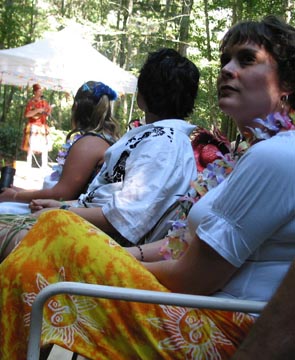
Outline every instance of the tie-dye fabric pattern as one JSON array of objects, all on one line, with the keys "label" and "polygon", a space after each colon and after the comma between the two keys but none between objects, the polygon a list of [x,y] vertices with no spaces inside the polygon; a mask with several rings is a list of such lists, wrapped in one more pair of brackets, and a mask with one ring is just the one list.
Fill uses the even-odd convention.
[{"label": "tie-dye fabric pattern", "polygon": [[[50,299],[45,306],[42,333],[42,344],[53,343],[85,356],[90,359],[120,359],[124,360],[141,359],[228,359],[246,335],[254,320],[251,316],[237,313],[186,308],[171,306],[114,301],[71,295],[59,295]],[[61,281],[74,281],[160,291],[168,291],[144,267],[108,236],[78,216],[70,212],[59,210],[53,210],[43,214],[37,223],[20,244],[0,266],[0,285],[1,289],[0,302],[1,315],[0,324],[0,360],[25,360],[26,356],[31,307],[38,292],[49,284]]]}]

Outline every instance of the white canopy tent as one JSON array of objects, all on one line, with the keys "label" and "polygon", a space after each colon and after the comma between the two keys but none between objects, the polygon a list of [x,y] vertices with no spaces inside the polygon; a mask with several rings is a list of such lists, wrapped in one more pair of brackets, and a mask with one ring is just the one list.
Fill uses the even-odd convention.
[{"label": "white canopy tent", "polygon": [[29,86],[35,83],[39,83],[43,87],[58,91],[65,91],[75,93],[80,86],[85,82],[91,80],[104,82],[120,94],[126,93],[135,94],[137,85],[137,78],[132,74],[122,69],[97,51],[82,37],[81,33],[77,27],[71,26],[58,32],[50,34],[44,38],[35,42],[21,47],[4,50],[0,50],[0,81],[4,84],[20,86]]}]

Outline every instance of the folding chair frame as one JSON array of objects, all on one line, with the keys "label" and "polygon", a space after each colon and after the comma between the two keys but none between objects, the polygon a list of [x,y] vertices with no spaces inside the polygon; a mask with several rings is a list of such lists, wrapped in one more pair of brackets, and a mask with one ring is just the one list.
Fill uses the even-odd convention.
[{"label": "folding chair frame", "polygon": [[172,293],[168,293],[145,290],[141,290],[126,288],[98,285],[73,282],[60,282],[55,284],[51,284],[39,292],[32,306],[29,340],[27,356],[27,360],[39,360],[40,350],[40,342],[42,329],[43,311],[44,305],[49,298],[55,295],[62,294],[67,294],[88,296],[107,299],[121,300],[135,302],[162,304],[195,308],[217,309],[227,311],[236,311],[248,313],[260,313],[267,303],[258,301],[239,300],[206,296],[191,295]]}]

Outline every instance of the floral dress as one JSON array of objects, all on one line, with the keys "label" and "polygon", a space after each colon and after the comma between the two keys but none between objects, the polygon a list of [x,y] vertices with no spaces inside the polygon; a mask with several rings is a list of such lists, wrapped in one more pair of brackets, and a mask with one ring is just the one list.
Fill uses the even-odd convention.
[{"label": "floral dress", "polygon": [[21,149],[25,151],[31,151],[39,153],[45,150],[51,151],[51,145],[48,138],[49,132],[49,128],[46,122],[47,118],[51,111],[50,105],[46,102],[48,101],[42,99],[38,100],[32,98],[28,103],[25,110],[25,114],[32,110],[40,108],[44,108],[45,109],[44,113],[36,115],[30,118],[29,119],[24,129],[22,142]]}]

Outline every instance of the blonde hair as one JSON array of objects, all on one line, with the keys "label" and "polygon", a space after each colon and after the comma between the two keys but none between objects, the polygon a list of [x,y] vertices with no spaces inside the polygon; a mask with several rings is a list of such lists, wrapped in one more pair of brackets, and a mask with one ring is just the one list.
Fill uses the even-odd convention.
[{"label": "blonde hair", "polygon": [[102,89],[107,89],[113,91],[113,90],[104,84],[92,81],[89,81],[82,85],[77,92],[74,99],[74,103],[72,109],[72,122],[73,130],[68,134],[67,139],[75,132],[79,132],[83,133],[92,132],[100,133],[111,136],[116,140],[120,137],[119,125],[112,115],[111,101],[110,98],[113,99],[108,93],[103,93],[97,96],[97,89],[101,86]]}]

